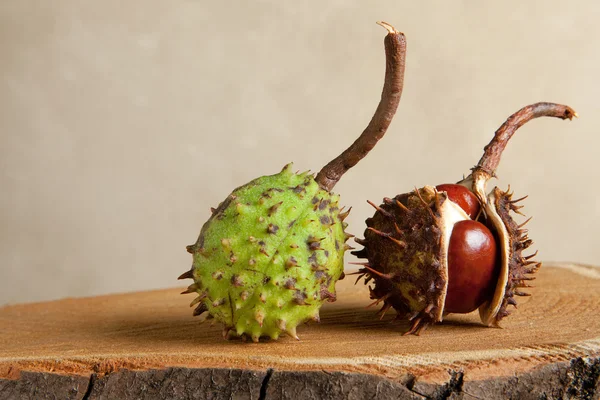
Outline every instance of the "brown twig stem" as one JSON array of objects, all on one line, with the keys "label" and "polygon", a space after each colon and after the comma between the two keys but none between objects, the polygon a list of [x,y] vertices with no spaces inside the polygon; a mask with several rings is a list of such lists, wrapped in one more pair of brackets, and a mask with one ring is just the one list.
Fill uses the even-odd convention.
[{"label": "brown twig stem", "polygon": [[494,137],[484,149],[484,153],[476,166],[472,168],[472,173],[466,178],[459,182],[471,188],[481,203],[481,204],[487,204],[486,190],[487,182],[494,176],[500,161],[502,153],[511,137],[521,126],[535,118],[547,116],[570,120],[578,115],[573,109],[565,105],[543,102],[530,105],[524,107],[509,117],[495,133]]},{"label": "brown twig stem", "polygon": [[572,120],[571,119],[578,116],[576,112],[571,108],[565,105],[543,102],[530,105],[524,107],[509,117],[495,133],[494,137],[484,149],[484,153],[474,170],[482,170],[488,173],[492,178],[495,174],[495,171],[499,164],[502,153],[513,134],[522,126],[533,119],[546,116]]},{"label": "brown twig stem", "polygon": [[390,25],[384,22],[377,22],[389,31],[384,40],[386,59],[386,68],[384,84],[380,102],[368,126],[354,143],[320,170],[315,179],[322,189],[330,191],[340,179],[342,175],[364,158],[369,152],[384,135],[388,128],[398,107],[402,92],[405,67],[406,45],[405,36]]}]

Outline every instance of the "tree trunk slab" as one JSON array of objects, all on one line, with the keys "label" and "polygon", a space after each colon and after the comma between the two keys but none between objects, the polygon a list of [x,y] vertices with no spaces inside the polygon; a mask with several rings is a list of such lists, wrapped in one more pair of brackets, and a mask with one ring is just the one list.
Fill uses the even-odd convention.
[{"label": "tree trunk slab", "polygon": [[67,398],[71,399],[138,398],[237,398],[241,399],[280,398],[300,399],[375,398],[421,399],[425,398],[486,399],[502,398],[537,399],[571,398],[600,399],[600,268],[562,263],[543,265],[531,297],[522,298],[515,313],[501,322],[503,329],[481,327],[477,314],[450,315],[443,323],[430,328],[420,336],[401,336],[408,328],[408,323],[394,320],[393,311],[379,321],[374,309],[365,307],[370,303],[367,286],[347,279],[338,284],[338,301],[324,305],[321,314],[321,323],[298,327],[299,341],[287,337],[257,344],[222,340],[221,326],[198,323],[187,306],[193,297],[179,295],[180,289],[173,289],[0,307],[0,398]]}]

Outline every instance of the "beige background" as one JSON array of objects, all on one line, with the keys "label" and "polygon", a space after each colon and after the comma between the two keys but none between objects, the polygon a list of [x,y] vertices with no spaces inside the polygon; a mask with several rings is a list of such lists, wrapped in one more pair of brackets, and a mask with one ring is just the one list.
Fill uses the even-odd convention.
[{"label": "beige background", "polygon": [[291,1],[271,0],[247,2],[188,1],[60,1],[2,0],[0,12],[0,304],[176,286],[176,278],[192,262],[184,247],[193,242],[211,207],[223,200],[232,188],[260,175],[274,173],[291,160],[298,169],[315,171],[349,145],[366,125],[377,103],[381,89],[384,63],[382,40],[386,32],[374,22],[383,18],[407,34],[408,42],[406,86],[397,117],[380,145],[335,187],[345,205],[353,205],[349,230],[361,235],[364,219],[373,212],[364,200],[378,200],[422,185],[456,181],[479,159],[482,149],[505,118],[522,106],[539,100],[569,103],[582,117],[572,123],[540,119],[523,128],[509,145],[498,172],[502,188],[510,183],[517,194],[530,194],[525,211],[535,216],[529,227],[542,259],[600,264],[600,246],[597,242],[600,207],[595,160],[600,139],[600,3],[595,1],[567,2],[554,0],[491,2],[459,1]]}]

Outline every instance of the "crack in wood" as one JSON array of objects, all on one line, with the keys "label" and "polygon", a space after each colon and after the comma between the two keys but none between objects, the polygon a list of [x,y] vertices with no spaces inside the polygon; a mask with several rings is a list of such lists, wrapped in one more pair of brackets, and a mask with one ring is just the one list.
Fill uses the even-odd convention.
[{"label": "crack in wood", "polygon": [[94,387],[94,385],[97,379],[97,375],[96,373],[92,373],[90,376],[89,382],[86,390],[81,400],[87,400],[89,399]]},{"label": "crack in wood", "polygon": [[261,385],[260,391],[259,400],[265,400],[267,395],[267,390],[269,382],[274,371],[271,367],[270,369],[268,369],[264,378]]}]

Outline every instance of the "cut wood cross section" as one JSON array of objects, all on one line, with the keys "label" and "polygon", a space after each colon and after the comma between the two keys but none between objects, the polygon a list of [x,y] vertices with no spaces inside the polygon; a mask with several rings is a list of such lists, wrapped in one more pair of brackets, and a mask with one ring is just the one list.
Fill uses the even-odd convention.
[{"label": "cut wood cross section", "polygon": [[[300,342],[288,337],[257,344],[222,340],[220,325],[199,324],[188,306],[191,297],[179,295],[180,289],[174,289],[6,306],[0,309],[0,390],[8,381],[16,382],[31,372],[50,372],[69,376],[99,379],[121,370],[162,370],[171,367],[211,369],[220,368],[239,370],[261,375],[275,371],[294,371],[302,376],[313,376],[310,371],[334,373],[357,373],[405,386],[408,378],[412,385],[449,384],[449,371],[460,371],[461,383],[501,379],[534,372],[546,366],[584,357],[596,362],[600,354],[600,268],[564,263],[545,263],[537,276],[531,297],[521,298],[516,311],[501,322],[503,329],[482,327],[477,313],[448,316],[442,324],[431,327],[420,336],[401,336],[409,327],[405,321],[395,321],[391,311],[380,321],[374,308],[365,308],[370,303],[367,287],[348,278],[338,283],[338,301],[323,306],[320,324],[314,323],[298,327]],[[599,383],[596,375],[593,389]]]}]

